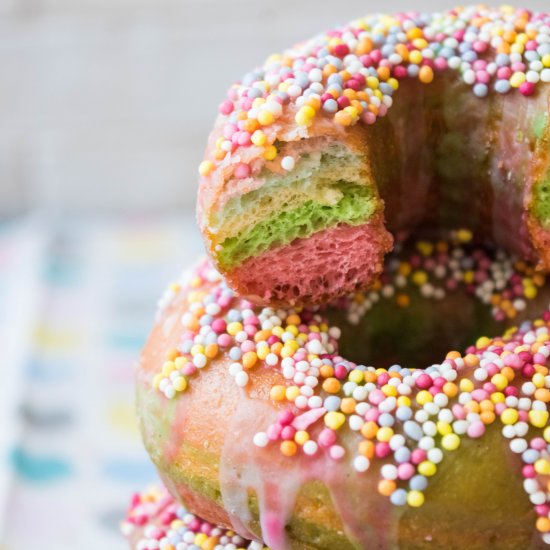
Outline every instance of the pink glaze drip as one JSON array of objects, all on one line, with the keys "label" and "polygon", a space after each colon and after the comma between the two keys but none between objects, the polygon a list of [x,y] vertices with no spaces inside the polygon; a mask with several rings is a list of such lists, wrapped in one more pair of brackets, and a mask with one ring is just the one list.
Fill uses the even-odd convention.
[{"label": "pink glaze drip", "polygon": [[340,225],[318,232],[306,239],[298,239],[288,245],[272,249],[264,254],[249,259],[228,274],[228,281],[239,282],[235,286],[241,290],[241,294],[254,302],[274,302],[300,299],[301,303],[320,303],[328,297],[350,293],[368,284],[382,271],[384,256],[392,246],[392,237],[383,226],[381,216],[377,215],[367,223],[359,226]]},{"label": "pink glaze drip", "polygon": [[[346,455],[337,463],[322,451],[311,457],[304,457],[300,460],[268,453],[249,443],[251,435],[276,419],[277,413],[260,399],[250,398],[241,400],[230,425],[220,461],[220,485],[224,506],[229,511],[234,528],[239,534],[257,539],[251,532],[252,515],[249,506],[249,494],[253,491],[257,495],[263,542],[274,550],[287,550],[291,548],[286,529],[295,510],[297,496],[304,484],[313,481],[319,481],[327,487],[337,514],[341,519],[347,537],[361,547],[388,550],[396,546],[398,519],[405,507],[396,507],[377,491],[378,475],[357,476],[351,462],[351,455]],[[378,518],[376,522],[371,521],[374,516]],[[373,466],[373,471],[379,467]]]}]

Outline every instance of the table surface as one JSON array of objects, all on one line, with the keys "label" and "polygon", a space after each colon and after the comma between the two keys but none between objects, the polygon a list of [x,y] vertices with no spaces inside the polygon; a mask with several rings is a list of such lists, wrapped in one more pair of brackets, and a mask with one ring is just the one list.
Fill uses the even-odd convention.
[{"label": "table surface", "polygon": [[191,216],[181,219],[114,221],[100,219],[51,225],[35,219],[0,226],[0,370],[3,376],[0,386],[0,550],[126,549],[117,527],[132,493],[155,481],[156,475],[141,445],[134,412],[133,368],[153,319],[156,301],[164,287],[202,251]]}]

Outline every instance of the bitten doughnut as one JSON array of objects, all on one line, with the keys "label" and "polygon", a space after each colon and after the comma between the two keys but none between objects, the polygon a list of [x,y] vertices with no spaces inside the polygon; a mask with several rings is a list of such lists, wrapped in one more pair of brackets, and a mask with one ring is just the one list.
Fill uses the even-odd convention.
[{"label": "bitten doughnut", "polygon": [[[234,294],[210,263],[202,262],[169,288],[161,302],[157,321],[143,353],[138,372],[138,409],[145,445],[168,490],[194,514],[275,549],[430,549],[509,550],[545,548],[550,542],[549,366],[550,346],[550,288],[543,275],[524,262],[475,244],[469,230],[458,230],[446,238],[420,238],[402,244],[386,259],[384,271],[367,293],[357,293],[322,308],[261,308]],[[468,331],[478,331],[471,346],[462,342]],[[405,350],[403,362],[393,363],[401,348]],[[424,325],[432,314],[433,324]]]},{"label": "bitten doughnut", "polygon": [[432,14],[417,13],[368,16],[317,36],[267,60],[263,66],[251,72],[230,88],[212,132],[199,171],[198,221],[211,259],[237,293],[260,305],[317,304],[369,286],[380,272],[396,233],[414,231],[419,227],[465,227],[482,239],[547,269],[550,265],[550,86],[550,17],[546,14],[505,7],[495,10],[484,7],[470,7]]}]

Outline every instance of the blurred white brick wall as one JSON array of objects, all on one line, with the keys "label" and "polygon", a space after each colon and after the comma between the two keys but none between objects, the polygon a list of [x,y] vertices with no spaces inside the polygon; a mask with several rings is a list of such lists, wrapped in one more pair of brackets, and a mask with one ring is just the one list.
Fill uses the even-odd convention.
[{"label": "blurred white brick wall", "polygon": [[[327,1],[289,0],[0,0],[0,217],[37,208],[60,216],[68,213],[164,211],[194,204],[196,169],[219,102],[230,83],[272,53],[333,24],[343,22],[370,11],[392,11],[409,8],[442,9],[455,3],[439,0],[367,2],[356,0]],[[532,0],[526,4],[535,9],[548,9],[548,0]]]}]

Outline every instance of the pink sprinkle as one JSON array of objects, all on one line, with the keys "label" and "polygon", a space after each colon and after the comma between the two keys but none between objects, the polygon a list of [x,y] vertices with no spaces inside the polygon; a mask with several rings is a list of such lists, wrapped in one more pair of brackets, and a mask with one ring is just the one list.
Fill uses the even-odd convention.
[{"label": "pink sprinkle", "polygon": [[536,472],[533,465],[527,464],[529,465],[525,465],[522,469],[522,473],[525,478],[531,479],[536,477]]},{"label": "pink sprinkle", "polygon": [[415,470],[414,466],[410,463],[403,463],[398,466],[398,475],[399,479],[403,480],[407,480],[411,478],[414,474]]},{"label": "pink sprinkle", "polygon": [[452,408],[453,415],[458,419],[461,420],[465,418],[466,416],[466,412],[463,407],[459,404],[455,404]]},{"label": "pink sprinkle", "polygon": [[249,340],[245,340],[241,345],[241,350],[246,353],[247,352],[252,351],[256,349],[255,343]]},{"label": "pink sprinkle", "polygon": [[370,408],[365,414],[365,419],[366,421],[370,421],[377,422],[380,415],[380,412],[375,408]]},{"label": "pink sprinkle", "polygon": [[525,96],[530,96],[534,94],[536,87],[535,89],[535,84],[531,82],[523,82],[520,86],[519,91]]},{"label": "pink sprinkle", "polygon": [[275,441],[278,440],[281,434],[282,428],[280,424],[272,424],[267,428],[266,433],[268,437],[271,441]]},{"label": "pink sprinkle", "polygon": [[530,446],[532,448],[538,451],[543,451],[546,447],[546,443],[544,439],[540,437],[536,437],[531,441]]},{"label": "pink sprinkle", "polygon": [[232,136],[238,131],[238,127],[234,124],[225,124],[223,128],[223,134],[226,139],[232,139]]},{"label": "pink sprinkle", "polygon": [[340,109],[344,109],[346,107],[350,106],[350,100],[345,96],[341,96],[336,100]]},{"label": "pink sprinkle", "polygon": [[226,329],[226,324],[225,320],[221,319],[216,319],[212,322],[211,326],[212,330],[218,334],[222,334]]},{"label": "pink sprinkle", "polygon": [[427,455],[426,451],[417,448],[412,452],[411,456],[411,460],[413,464],[417,465],[426,460],[427,456]]},{"label": "pink sprinkle", "polygon": [[361,120],[366,124],[371,125],[375,123],[376,119],[376,115],[373,113],[369,111],[364,111],[361,115]]},{"label": "pink sprinkle", "polygon": [[507,80],[513,75],[512,70],[508,67],[502,67],[497,70],[497,78],[500,80]]},{"label": "pink sprinkle", "polygon": [[376,444],[375,449],[375,456],[378,458],[385,458],[391,454],[391,448],[388,442],[380,442]]},{"label": "pink sprinkle", "polygon": [[334,460],[340,460],[345,454],[345,450],[342,446],[338,445],[332,445],[329,450],[330,457]]},{"label": "pink sprinkle", "polygon": [[185,364],[183,368],[181,369],[183,374],[186,376],[191,376],[196,373],[197,369],[197,368],[194,364],[189,362]]},{"label": "pink sprinkle", "polygon": [[350,53],[349,47],[345,44],[337,44],[334,48],[333,52],[336,56],[340,57],[344,57]]},{"label": "pink sprinkle", "polygon": [[338,364],[335,368],[335,377],[340,380],[342,380],[346,378],[348,373],[348,369],[342,364]]},{"label": "pink sprinkle", "polygon": [[234,172],[234,176],[238,179],[242,179],[246,178],[250,176],[251,170],[249,165],[244,163],[238,163],[235,167]]},{"label": "pink sprinkle", "polygon": [[287,409],[288,410],[281,411],[278,416],[278,422],[281,426],[285,426],[291,424],[293,421],[295,417],[294,413],[291,410]]},{"label": "pink sprinkle", "polygon": [[377,389],[373,389],[369,394],[368,398],[369,402],[375,405],[377,405],[384,401],[386,397],[384,393],[381,390]]},{"label": "pink sprinkle", "polygon": [[432,385],[433,381],[431,376],[427,374],[421,374],[416,380],[416,384],[419,388],[424,390],[429,389]]},{"label": "pink sprinkle", "polygon": [[231,336],[227,334],[221,334],[218,338],[218,344],[222,347],[227,347],[231,345],[232,341]]},{"label": "pink sprinkle", "polygon": [[467,430],[467,432],[468,436],[475,439],[480,437],[484,435],[485,431],[485,426],[482,421],[477,421],[470,424],[470,425]]},{"label": "pink sprinkle", "polygon": [[283,428],[281,432],[281,436],[283,440],[289,440],[293,439],[296,432],[296,429],[290,425],[288,425]]},{"label": "pink sprinkle", "polygon": [[219,108],[219,112],[223,115],[228,115],[233,111],[234,107],[233,103],[229,100],[225,100],[220,104]]},{"label": "pink sprinkle", "polygon": [[332,430],[328,428],[324,428],[319,435],[318,442],[320,446],[324,448],[328,448],[333,445],[334,445],[337,439],[336,433]]}]

